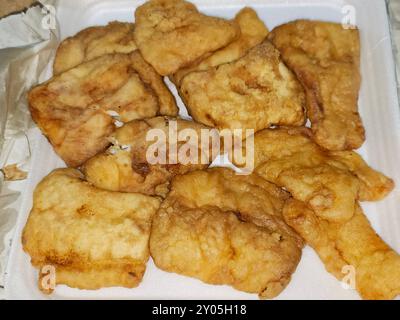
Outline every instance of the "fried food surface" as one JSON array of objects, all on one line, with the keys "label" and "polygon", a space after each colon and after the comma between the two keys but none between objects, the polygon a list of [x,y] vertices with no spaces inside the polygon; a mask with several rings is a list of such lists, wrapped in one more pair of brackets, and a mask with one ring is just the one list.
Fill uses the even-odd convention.
[{"label": "fried food surface", "polygon": [[151,254],[157,266],[166,271],[194,277],[211,284],[226,284],[243,291],[251,293],[258,293],[261,298],[272,298],[278,295],[288,284],[301,256],[302,240],[282,220],[282,208],[288,197],[287,193],[257,176],[237,176],[232,170],[221,168],[204,170],[173,178],[171,191],[153,220],[150,247]]},{"label": "fried food surface", "polygon": [[384,198],[394,187],[393,181],[382,174],[370,168],[358,154],[348,151],[332,152],[318,146],[312,139],[312,133],[307,128],[282,128],[262,131],[255,135],[255,163],[256,171],[261,177],[286,189],[294,197],[286,203],[283,212],[285,221],[299,233],[309,245],[315,249],[328,270],[341,281],[347,274],[343,268],[349,266],[355,269],[357,289],[364,299],[391,299],[400,293],[400,257],[377,236],[359,206],[358,201],[374,201]]},{"label": "fried food surface", "polygon": [[257,132],[272,125],[304,125],[304,116],[305,98],[303,89],[292,72],[288,70],[281,60],[279,52],[270,42],[266,41],[250,50],[247,55],[238,60],[209,69],[205,71],[193,72],[183,78],[180,93],[191,116],[197,121],[213,127],[235,129],[253,129]]},{"label": "fried food surface", "polygon": [[75,35],[62,41],[57,50],[53,68],[54,74],[58,74],[74,67],[86,61],[88,61],[103,55],[113,53],[129,53],[137,49],[133,36],[134,24],[130,23],[125,23],[114,21],[105,26],[100,26],[90,27],[81,31]]},{"label": "fried food surface", "polygon": [[359,155],[353,152],[330,152],[320,147],[313,141],[311,132],[305,128],[280,128],[282,129],[264,130],[255,135],[255,164],[256,172],[264,178],[288,190],[296,199],[307,203],[315,212],[320,217],[336,222],[345,221],[352,217],[357,200],[364,201],[375,201],[383,198],[394,189],[394,181],[369,167]]},{"label": "fried food surface", "polygon": [[[149,255],[148,243],[152,218],[159,206],[160,201],[155,198],[138,194],[132,194],[103,191],[94,187],[83,180],[80,172],[74,169],[58,169],[49,174],[37,187],[34,193],[33,207],[23,232],[22,241],[24,250],[30,255],[32,264],[39,269],[50,264],[56,271],[56,284],[63,284],[82,289],[95,289],[112,286],[134,287],[138,285],[142,278]],[[40,280],[39,285],[42,290],[46,290]]]},{"label": "fried food surface", "polygon": [[329,150],[350,150],[359,148],[365,140],[365,131],[358,110],[358,98],[361,80],[360,69],[360,46],[359,31],[355,29],[346,29],[340,24],[301,20],[286,24],[276,28],[269,34],[269,38],[272,42],[281,52],[283,61],[294,71],[306,90],[308,115],[311,121],[315,140],[318,144]]},{"label": "fried food surface", "polygon": [[[165,196],[169,182],[176,174],[184,174],[188,172],[207,168],[217,155],[218,150],[213,150],[212,140],[208,145],[202,145],[198,139],[173,141],[170,134],[175,134],[172,127],[176,125],[177,138],[189,130],[200,139],[202,129],[208,129],[206,126],[180,119],[164,117],[157,117],[149,119],[132,121],[117,130],[112,136],[115,146],[103,153],[95,156],[84,164],[83,169],[88,181],[100,188],[114,191],[133,192],[139,192],[144,194]],[[151,133],[162,133],[165,138],[165,163],[153,163],[151,148],[157,142]],[[185,158],[173,157],[183,150],[185,144],[189,153],[191,158],[185,163]],[[170,153],[170,149],[176,147],[177,152]]]},{"label": "fried food surface", "polygon": [[216,51],[206,58],[188,67],[179,70],[171,77],[173,82],[179,87],[184,76],[191,72],[205,70],[226,63],[234,61],[242,57],[252,48],[259,44],[265,39],[269,32],[263,21],[258,16],[256,12],[251,8],[247,7],[239,11],[234,20],[240,26],[240,37],[225,47]]},{"label": "fried food surface", "polygon": [[217,50],[224,47],[237,38],[240,34],[240,29],[236,23],[219,18],[211,17],[201,14],[194,5],[188,2],[180,0],[152,0],[137,8],[135,15],[135,23],[134,38],[145,60],[153,66],[160,75],[171,75],[179,69],[187,66]]},{"label": "fried food surface", "polygon": [[158,114],[175,115],[177,110],[174,98],[165,85],[161,77],[141,57],[138,51],[128,54],[112,54],[103,56],[82,64],[61,74],[54,77],[47,82],[32,89],[29,93],[28,100],[32,117],[42,131],[50,141],[56,151],[69,166],[79,166],[91,157],[103,150],[110,144],[107,138],[115,129],[114,120],[110,112],[116,113],[120,121],[124,122],[154,116]]},{"label": "fried food surface", "polygon": [[317,216],[314,211],[301,201],[290,200],[284,208],[284,215],[286,222],[300,234],[310,246],[314,248],[324,263],[327,270],[339,280],[343,280],[347,273],[345,267],[353,267],[355,272],[355,282],[357,290],[364,299],[392,299],[400,294],[400,256],[387,245],[374,231],[357,203],[353,216],[344,223],[335,223]]},{"label": "fried food surface", "polygon": [[[22,233],[23,250],[30,256],[32,265],[39,270],[38,285],[42,293],[51,294],[55,287],[49,287],[49,267],[55,269],[55,283],[88,290],[118,286],[132,288],[140,285],[150,254],[159,269],[195,278],[209,284],[224,285],[268,299],[276,297],[285,289],[298,265],[304,244],[310,245],[317,253],[328,271],[341,281],[355,275],[355,287],[363,299],[392,299],[400,295],[400,256],[376,234],[360,206],[359,201],[377,201],[386,197],[394,188],[393,180],[372,168],[354,151],[365,142],[365,130],[357,107],[361,81],[360,66],[360,34],[356,27],[322,21],[298,20],[281,25],[270,32],[255,10],[245,7],[231,20],[208,16],[199,12],[195,5],[184,0],[149,0],[135,10],[135,24],[114,21],[107,25],[87,28],[61,42],[53,64],[54,78],[30,90],[28,97],[29,107],[33,119],[59,155],[71,168],[54,170],[37,185],[33,197],[33,206]],[[251,129],[245,133],[233,132],[243,138],[254,135],[254,149],[247,143],[237,160],[227,155],[240,168],[255,168],[252,175],[239,175],[227,168],[208,168],[225,147],[229,148],[229,138],[215,129]],[[165,75],[174,83],[189,113],[196,122],[179,119],[175,99],[163,81]],[[24,178],[23,173],[12,167],[3,169],[5,178]],[[304,127],[307,117],[311,123],[311,129]],[[255,164],[239,163],[243,158]],[[245,153],[254,151],[254,158]]]}]

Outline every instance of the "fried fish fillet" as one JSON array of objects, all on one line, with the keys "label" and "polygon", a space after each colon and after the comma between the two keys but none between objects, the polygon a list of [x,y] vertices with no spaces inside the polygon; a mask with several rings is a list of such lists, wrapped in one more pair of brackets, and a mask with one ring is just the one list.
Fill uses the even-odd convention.
[{"label": "fried fish fillet", "polygon": [[22,241],[24,250],[30,255],[33,266],[39,269],[39,286],[45,293],[50,293],[52,288],[47,287],[41,271],[43,267],[50,266],[55,267],[55,284],[63,284],[82,289],[95,289],[112,286],[135,287],[139,284],[143,276],[149,255],[148,244],[152,219],[161,202],[156,198],[138,194],[133,194],[104,191],[96,188],[84,181],[80,172],[75,169],[59,169],[54,171],[41,181],[34,192],[33,205],[30,215],[23,231]]},{"label": "fried fish fillet", "polygon": [[130,23],[125,23],[114,21],[105,26],[98,26],[86,28],[75,35],[62,41],[57,50],[53,68],[54,74],[58,74],[74,67],[84,62],[106,54],[115,53],[129,53],[137,49],[136,45],[133,38],[133,34],[134,24]]},{"label": "fried fish fillet", "polygon": [[134,39],[145,60],[153,66],[160,75],[171,75],[179,69],[187,66],[205,57],[211,53],[227,45],[234,40],[240,35],[240,30],[237,24],[233,21],[228,21],[220,18],[212,17],[201,14],[193,4],[182,0],[152,0],[139,7],[135,12],[135,22]]},{"label": "fried fish fillet", "polygon": [[358,110],[358,99],[361,79],[360,70],[360,46],[359,31],[355,29],[346,29],[340,24],[301,20],[286,24],[276,28],[269,34],[269,38],[281,52],[283,61],[294,71],[306,90],[308,114],[317,143],[327,149],[332,150],[350,150],[359,148],[365,140],[365,131]]},{"label": "fried fish fillet", "polygon": [[137,50],[130,54],[115,54],[105,55],[90,61],[83,63],[76,67],[54,77],[45,83],[33,88],[29,93],[28,99],[32,118],[50,141],[55,150],[68,165],[75,167],[80,165],[93,156],[106,148],[109,143],[107,138],[115,129],[115,120],[112,115],[118,115],[118,120],[124,122],[159,115],[176,115],[178,110],[174,98],[160,77],[151,66],[144,61]]},{"label": "fried fish fillet", "polygon": [[262,131],[255,135],[255,170],[261,177],[286,189],[294,198],[285,205],[284,212],[285,221],[297,231],[309,245],[315,249],[325,264],[328,271],[341,280],[345,277],[342,268],[349,265],[355,268],[357,288],[362,297],[370,299],[387,299],[395,297],[400,291],[400,257],[384,243],[374,232],[359,206],[358,201],[375,201],[383,198],[394,188],[394,182],[380,173],[370,168],[357,153],[349,151],[327,151],[316,144],[312,139],[312,133],[307,128],[282,128]]},{"label": "fried fish fillet", "polygon": [[353,216],[356,200],[365,201],[376,201],[385,197],[394,187],[393,180],[370,168],[359,155],[353,152],[330,152],[317,145],[312,139],[312,134],[308,128],[282,128],[265,130],[257,133],[254,138],[254,166],[257,173],[267,180],[287,189],[295,199],[305,202],[313,209],[318,216],[335,222],[346,221]]},{"label": "fried fish fillet", "polygon": [[[213,140],[203,146],[197,138],[201,138],[201,130],[210,128],[191,121],[165,117],[158,117],[149,119],[132,121],[117,130],[112,136],[115,145],[107,151],[96,156],[86,162],[82,168],[88,181],[100,188],[113,191],[134,192],[139,192],[144,194],[165,196],[169,182],[176,174],[184,174],[188,172],[207,168],[217,155],[219,150],[212,147],[219,147],[213,144]],[[162,163],[152,163],[150,149],[153,144],[160,142],[151,137],[152,132],[164,134],[165,140],[165,159],[160,159]],[[183,152],[181,148],[189,143],[189,147],[184,150],[190,150],[191,154],[184,154],[194,158],[178,157],[178,152]],[[193,141],[184,137],[173,141],[171,134],[176,134],[177,138],[187,133],[197,139]],[[169,154],[170,149],[176,146],[176,152]],[[217,132],[214,139],[219,139]],[[176,133],[172,130],[176,125]],[[162,145],[157,149],[162,150]]]},{"label": "fried fish fillet", "polygon": [[184,76],[191,72],[205,70],[219,65],[237,60],[246,54],[249,50],[262,42],[268,34],[268,29],[252,8],[246,7],[239,11],[234,20],[236,21],[240,28],[240,37],[225,47],[216,51],[206,58],[188,67],[178,70],[175,74],[171,76],[172,81],[179,87]]},{"label": "fried fish fillet", "polygon": [[163,270],[197,278],[207,283],[229,285],[239,290],[251,293],[258,293],[261,298],[272,298],[278,295],[287,285],[300,260],[303,243],[296,233],[284,223],[282,216],[282,208],[288,197],[287,193],[255,175],[245,176],[238,176],[231,170],[223,168],[216,168],[203,171],[196,171],[173,179],[171,190],[153,220],[150,242],[151,255],[156,265]]},{"label": "fried fish fillet", "polygon": [[284,217],[288,224],[293,227],[318,254],[328,271],[334,275],[339,280],[343,280],[347,273],[346,268],[351,267],[355,274],[355,286],[363,299],[393,299],[400,294],[400,256],[385,243],[374,231],[359,205],[357,204],[353,216],[343,223],[335,223],[317,215],[313,210],[304,203],[296,200],[290,200],[284,208]]},{"label": "fried fish fillet", "polygon": [[184,77],[181,84],[180,94],[184,101],[191,116],[197,121],[206,125],[222,129],[252,129],[256,132],[272,125],[300,125],[304,124],[305,95],[302,87],[292,72],[288,70],[281,60],[278,50],[268,41],[264,42],[250,50],[247,55],[238,60],[209,69],[205,71],[193,72]]}]

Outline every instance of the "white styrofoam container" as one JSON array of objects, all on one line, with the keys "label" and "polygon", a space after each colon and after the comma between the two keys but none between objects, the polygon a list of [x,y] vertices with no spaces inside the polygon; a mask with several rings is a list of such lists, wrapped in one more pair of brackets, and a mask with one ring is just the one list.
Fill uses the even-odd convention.
[{"label": "white styrofoam container", "polygon": [[[360,152],[371,166],[384,172],[400,184],[400,116],[392,51],[387,13],[384,0],[221,0],[217,1],[201,0],[193,2],[205,13],[231,19],[238,10],[245,6],[250,6],[256,9],[259,15],[270,29],[280,24],[296,19],[303,18],[342,22],[345,15],[354,7],[356,16],[356,23],[361,30],[362,58],[362,85],[359,106],[367,134],[367,141]],[[208,285],[194,279],[157,270],[150,258],[145,276],[140,286],[134,289],[110,288],[94,291],[79,290],[60,285],[51,296],[42,295],[37,288],[37,271],[31,265],[28,257],[22,250],[20,238],[22,229],[25,223],[32,205],[32,193],[37,183],[52,170],[64,165],[38,130],[34,129],[31,133],[34,143],[34,159],[17,224],[6,277],[6,296],[10,299],[89,299],[93,298],[126,299],[257,299],[257,296],[240,292],[226,286],[216,286]],[[133,21],[135,8],[145,1],[125,0],[104,1],[86,0],[61,1],[57,9],[61,38],[69,36],[88,26],[105,24],[111,20]],[[303,256],[290,284],[278,298],[283,299],[359,299],[356,291],[344,289],[336,279],[326,271],[314,251],[307,247],[303,250]],[[378,203],[363,203],[363,208],[377,231],[395,250],[400,251],[400,194],[398,187],[388,198]],[[186,114],[181,102],[182,115]]]}]

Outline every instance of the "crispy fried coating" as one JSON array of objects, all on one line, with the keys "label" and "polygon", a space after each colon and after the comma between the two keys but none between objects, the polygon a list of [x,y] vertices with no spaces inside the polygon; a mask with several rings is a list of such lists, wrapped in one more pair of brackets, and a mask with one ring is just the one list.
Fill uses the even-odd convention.
[{"label": "crispy fried coating", "polygon": [[[22,241],[24,250],[30,255],[32,264],[39,269],[49,265],[55,268],[56,284],[63,284],[82,289],[95,289],[112,286],[135,287],[139,284],[143,276],[149,255],[148,243],[152,218],[159,206],[160,201],[156,198],[138,194],[133,194],[104,191],[96,188],[83,180],[81,173],[75,169],[59,169],[54,171],[41,181],[34,192],[33,205],[30,215],[23,231]],[[39,287],[48,294],[52,291],[43,285],[40,276]]]},{"label": "crispy fried coating", "polygon": [[240,26],[240,37],[225,47],[216,51],[206,58],[188,67],[178,70],[175,74],[171,76],[171,80],[179,87],[184,76],[191,72],[205,70],[226,63],[234,61],[242,57],[252,48],[259,44],[265,39],[269,32],[263,21],[258,16],[252,8],[246,7],[239,11],[234,20]]},{"label": "crispy fried coating", "polygon": [[371,169],[359,154],[352,151],[337,151],[329,153],[334,159],[334,161],[338,161],[345,165],[351,173],[355,175],[360,182],[360,187],[358,195],[358,201],[378,201],[384,199],[395,187],[394,181],[376,170]]},{"label": "crispy fried coating", "polygon": [[221,129],[253,129],[257,132],[272,125],[300,125],[304,124],[305,95],[302,87],[293,74],[281,61],[279,52],[270,42],[265,41],[249,51],[247,55],[236,61],[211,68],[205,71],[193,72],[183,78],[180,90],[180,94],[184,101],[191,116],[198,122]]},{"label": "crispy fried coating", "polygon": [[355,29],[346,29],[340,24],[312,21],[300,20],[277,27],[269,34],[269,38],[280,51],[283,59],[290,69],[294,71],[306,90],[308,115],[311,122],[315,140],[318,144],[329,150],[351,150],[359,148],[365,140],[365,131],[358,110],[358,98],[361,80],[360,69],[360,46],[359,31]]},{"label": "crispy fried coating", "polygon": [[400,256],[387,245],[374,231],[357,203],[353,217],[342,223],[335,223],[316,215],[314,211],[304,203],[296,200],[290,200],[284,208],[284,216],[287,223],[294,228],[317,253],[324,263],[327,270],[340,280],[344,279],[348,272],[346,268],[350,267],[354,268],[356,289],[364,299],[392,299],[400,294]]},{"label": "crispy fried coating", "polygon": [[150,0],[135,10],[135,23],[134,38],[145,60],[153,66],[160,75],[171,75],[179,69],[187,66],[205,57],[211,53],[227,45],[234,40],[240,35],[240,30],[237,24],[233,21],[228,21],[220,18],[212,17],[201,14],[193,4],[182,0]]},{"label": "crispy fried coating", "polygon": [[[139,192],[144,194],[165,196],[169,182],[176,174],[184,174],[188,172],[207,168],[218,154],[217,144],[213,145],[211,139],[208,144],[201,145],[201,130],[210,128],[191,121],[165,117],[157,117],[149,119],[132,121],[117,130],[112,136],[115,145],[107,151],[94,157],[85,163],[82,168],[88,181],[100,188],[113,191],[134,192]],[[152,132],[157,133],[161,132],[165,137],[165,160],[160,163],[152,163],[152,157],[151,146],[162,141],[157,141],[151,136]],[[184,145],[189,146],[186,150],[191,157],[186,162],[186,157],[179,157],[179,152],[184,152]],[[193,134],[194,140],[182,136],[189,130],[188,134]],[[171,134],[176,134],[178,139],[173,140]],[[176,145],[176,152],[169,152]],[[219,139],[218,133],[214,139]],[[176,124],[176,133],[173,131]],[[162,150],[161,146],[157,149]]]},{"label": "crispy fried coating", "polygon": [[356,200],[365,201],[375,201],[383,198],[394,189],[394,181],[369,167],[359,155],[353,152],[330,152],[318,146],[312,139],[310,130],[305,128],[282,128],[263,130],[255,135],[255,169],[257,173],[267,180],[287,189],[296,199],[306,203],[322,218],[337,222],[346,221],[353,216]]},{"label": "crispy fried coating", "polygon": [[288,197],[287,193],[255,175],[245,176],[238,176],[232,170],[224,168],[216,168],[203,171],[196,171],[173,179],[171,190],[153,221],[150,243],[150,251],[156,265],[163,270],[197,278],[209,284],[228,284],[239,290],[251,293],[258,293],[261,298],[272,298],[278,295],[290,281],[291,275],[295,270],[301,255],[302,242],[296,233],[284,223],[282,216],[282,208]]},{"label": "crispy fried coating", "polygon": [[129,53],[137,49],[133,36],[134,24],[114,21],[104,26],[98,26],[86,28],[75,35],[62,41],[57,50],[53,68],[54,74],[58,74],[74,67],[86,61],[88,61],[103,55],[113,53]]},{"label": "crispy fried coating", "polygon": [[261,177],[286,189],[294,198],[287,202],[283,211],[285,221],[299,233],[309,245],[315,249],[328,270],[341,280],[346,276],[344,267],[351,266],[355,268],[357,288],[362,297],[369,299],[387,299],[395,297],[400,291],[400,257],[377,236],[359,206],[358,201],[374,201],[384,198],[394,187],[393,181],[382,174],[370,168],[358,154],[350,151],[332,152],[322,148],[313,141],[311,130],[304,128],[282,128],[271,130],[265,130],[255,134],[255,163],[256,171]]},{"label": "crispy fried coating", "polygon": [[124,122],[158,115],[177,115],[177,108],[174,98],[159,75],[143,60],[138,51],[129,54],[112,54],[103,56],[82,64],[61,74],[54,77],[47,82],[32,89],[29,93],[29,107],[34,121],[50,141],[55,150],[68,165],[75,167],[80,165],[93,156],[106,148],[109,143],[107,137],[116,129],[111,112],[118,115],[118,120]]}]

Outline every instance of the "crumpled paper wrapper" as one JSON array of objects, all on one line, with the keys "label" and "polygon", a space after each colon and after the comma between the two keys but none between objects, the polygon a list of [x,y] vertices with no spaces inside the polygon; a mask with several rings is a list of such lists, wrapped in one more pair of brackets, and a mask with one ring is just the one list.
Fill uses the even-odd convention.
[{"label": "crumpled paper wrapper", "polygon": [[14,181],[6,181],[5,174],[12,180],[17,180],[21,177],[18,171],[28,172],[30,167],[31,147],[29,132],[33,125],[27,106],[27,91],[33,86],[47,79],[48,66],[55,52],[58,42],[57,24],[50,26],[49,19],[56,20],[46,5],[55,6],[55,0],[43,0],[33,6],[23,13],[12,15],[0,20],[0,164],[0,168],[6,168],[0,174],[0,299],[2,293],[3,277],[11,241],[12,230],[15,224],[17,214],[21,200],[20,194],[26,180]]},{"label": "crumpled paper wrapper", "polygon": [[387,0],[391,27],[391,32],[394,54],[396,62],[397,80],[398,94],[400,98],[400,81],[399,83],[400,75],[400,0]]}]

